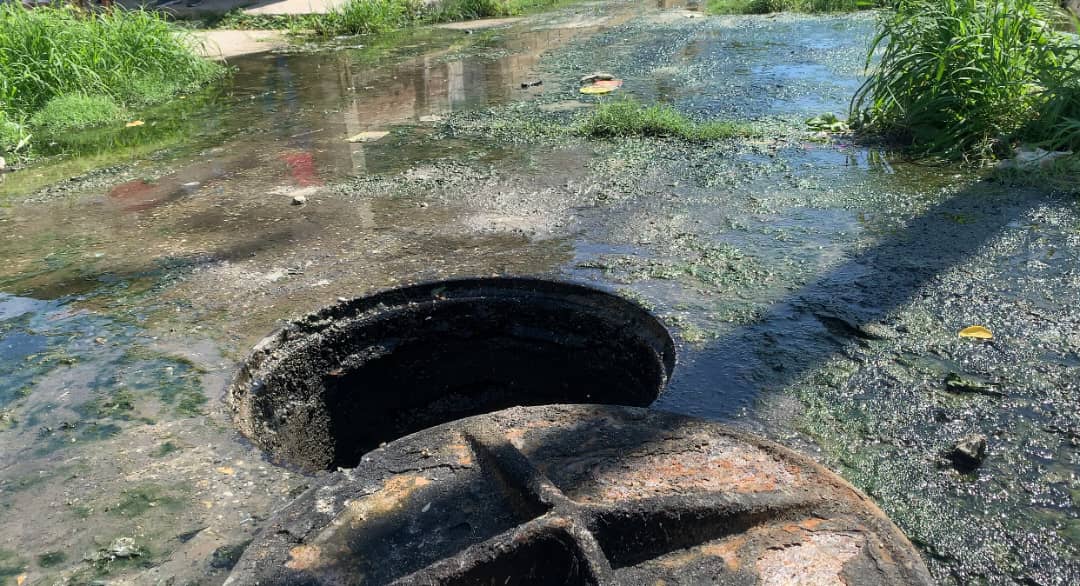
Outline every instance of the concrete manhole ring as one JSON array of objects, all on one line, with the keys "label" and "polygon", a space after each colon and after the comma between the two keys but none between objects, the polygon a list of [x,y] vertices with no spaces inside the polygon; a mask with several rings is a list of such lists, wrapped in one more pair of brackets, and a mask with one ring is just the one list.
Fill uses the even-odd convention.
[{"label": "concrete manhole ring", "polygon": [[310,472],[355,466],[362,454],[384,443],[431,426],[516,405],[590,403],[647,406],[664,390],[675,364],[675,344],[662,324],[645,309],[617,295],[576,284],[525,278],[479,278],[414,285],[340,303],[291,323],[258,344],[226,394],[238,428],[275,462]]},{"label": "concrete manhole ring", "polygon": [[271,520],[246,551],[226,583],[230,586],[398,584],[499,584],[719,584],[814,585],[933,584],[914,547],[876,506],[842,479],[806,458],[778,445],[706,421],[637,408],[589,405],[557,405],[511,408],[434,427],[398,440],[365,455],[357,467],[329,474]]}]

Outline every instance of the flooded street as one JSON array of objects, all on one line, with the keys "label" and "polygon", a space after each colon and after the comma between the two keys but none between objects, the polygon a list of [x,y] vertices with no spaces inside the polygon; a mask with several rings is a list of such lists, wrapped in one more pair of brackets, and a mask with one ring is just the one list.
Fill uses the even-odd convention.
[{"label": "flooded street", "polygon": [[[284,321],[336,302],[399,285],[451,277],[503,275],[554,277],[611,290],[651,308],[679,337],[678,367],[655,408],[724,421],[810,454],[870,495],[910,537],[942,584],[1080,584],[1080,303],[1080,204],[1075,197],[992,181],[969,169],[912,164],[879,148],[807,130],[804,120],[829,111],[842,116],[860,82],[875,15],[712,17],[663,2],[580,3],[500,27],[427,29],[237,58],[228,82],[145,113],[143,124],[60,137],[51,149],[71,153],[0,177],[0,541],[0,583],[27,586],[61,584],[221,584],[243,549],[271,515],[303,492],[313,478],[275,465],[236,432],[221,396],[245,354]],[[625,97],[671,104],[690,115],[749,124],[748,137],[700,144],[658,139],[588,140],[567,131],[599,101]],[[946,457],[953,445],[970,434],[986,435],[990,455],[975,471],[957,471]],[[614,97],[582,97],[577,79],[593,71],[610,71],[625,81]],[[994,330],[992,343],[959,338],[956,332],[975,323]]]}]

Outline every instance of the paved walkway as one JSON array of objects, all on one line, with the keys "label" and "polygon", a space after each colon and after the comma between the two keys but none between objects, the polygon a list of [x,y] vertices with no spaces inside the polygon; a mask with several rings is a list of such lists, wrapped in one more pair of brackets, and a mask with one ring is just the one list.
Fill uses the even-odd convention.
[{"label": "paved walkway", "polygon": [[266,30],[204,30],[193,33],[200,42],[196,49],[203,56],[215,59],[226,59],[241,55],[265,52],[287,45],[288,41],[282,31]]}]

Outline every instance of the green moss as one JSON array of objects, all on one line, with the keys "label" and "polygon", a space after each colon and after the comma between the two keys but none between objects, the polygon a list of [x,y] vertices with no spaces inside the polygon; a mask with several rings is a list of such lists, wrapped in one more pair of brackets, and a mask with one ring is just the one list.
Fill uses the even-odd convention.
[{"label": "green moss", "polygon": [[650,137],[673,138],[696,142],[703,142],[757,135],[757,131],[751,125],[728,121],[696,122],[668,105],[643,106],[630,98],[618,101],[601,103],[594,112],[579,123],[577,129],[579,134],[591,138]]},{"label": "green moss", "polygon": [[123,491],[117,504],[109,508],[108,512],[114,515],[131,518],[140,516],[155,508],[162,508],[168,510],[177,510],[183,507],[184,501],[157,485],[148,484],[131,489]]},{"label": "green moss", "polygon": [[67,559],[67,554],[60,551],[54,551],[42,554],[37,557],[37,562],[40,567],[44,568],[48,568],[56,566],[66,561]]},{"label": "green moss", "polygon": [[26,565],[24,561],[14,552],[6,550],[0,550],[0,579],[11,578],[19,575],[25,571]]}]

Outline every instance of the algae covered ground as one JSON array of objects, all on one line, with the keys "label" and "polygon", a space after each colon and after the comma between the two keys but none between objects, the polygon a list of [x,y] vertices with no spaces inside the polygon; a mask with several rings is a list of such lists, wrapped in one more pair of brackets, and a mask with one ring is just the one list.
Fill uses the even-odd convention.
[{"label": "algae covered ground", "polygon": [[[875,145],[806,127],[806,118],[843,111],[860,83],[874,15],[713,16],[653,3],[602,2],[573,5],[505,27],[475,32],[418,29],[378,42],[349,40],[238,60],[231,84],[146,118],[145,133],[105,146],[86,136],[84,155],[57,159],[3,177],[0,217],[0,458],[0,579],[25,583],[220,584],[254,532],[312,480],[268,462],[234,431],[220,396],[239,359],[278,323],[345,298],[419,280],[493,274],[538,275],[583,282],[618,292],[654,310],[680,336],[679,363],[671,386],[654,407],[726,421],[808,452],[870,494],[911,537],[942,584],[1070,584],[1080,581],[1078,438],[1080,205],[1075,194],[1015,185],[978,170],[912,163]],[[719,123],[733,130],[703,139],[634,131],[614,139],[584,131],[599,108],[625,108],[624,100],[665,105],[684,129]],[[958,470],[948,453],[972,433],[987,437],[987,459],[974,470]],[[623,79],[623,87],[600,98],[579,94],[579,78],[599,70]],[[978,323],[994,331],[990,341],[959,338],[959,330]],[[374,131],[377,141],[347,140]]]}]

